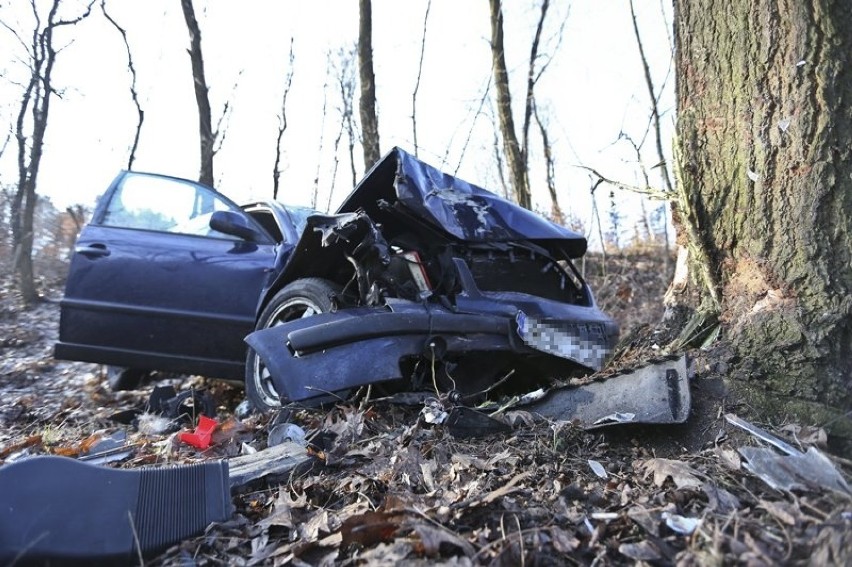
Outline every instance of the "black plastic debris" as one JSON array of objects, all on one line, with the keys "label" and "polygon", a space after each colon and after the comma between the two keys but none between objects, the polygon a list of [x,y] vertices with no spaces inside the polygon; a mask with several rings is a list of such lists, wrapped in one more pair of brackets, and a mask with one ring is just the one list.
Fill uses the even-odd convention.
[{"label": "black plastic debris", "polygon": [[462,406],[456,406],[449,410],[444,424],[452,436],[459,438],[468,438],[486,436],[511,431],[510,426],[483,413],[468,407]]},{"label": "black plastic debris", "polygon": [[210,523],[227,520],[232,514],[227,462],[222,461],[164,468],[121,470],[87,464],[65,457],[43,456],[0,467],[0,564],[40,564],[50,562],[93,564],[130,564],[141,554],[147,557],[204,530]]},{"label": "black plastic debris", "polygon": [[160,433],[175,432],[183,426],[190,425],[196,422],[199,415],[203,415],[211,418],[216,418],[216,406],[215,401],[208,391],[192,389],[178,393],[172,385],[154,387],[144,410],[140,408],[135,408],[119,411],[109,417],[113,421],[127,425],[134,425],[138,430],[140,417],[146,414],[150,414],[163,417],[171,422]]}]

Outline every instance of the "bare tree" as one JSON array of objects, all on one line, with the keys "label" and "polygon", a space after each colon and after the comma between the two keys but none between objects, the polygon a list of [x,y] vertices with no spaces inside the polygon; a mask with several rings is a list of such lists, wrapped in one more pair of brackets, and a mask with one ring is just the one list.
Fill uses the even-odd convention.
[{"label": "bare tree", "polygon": [[373,67],[371,0],[359,0],[359,12],[360,16],[359,25],[358,55],[360,86],[360,112],[365,169],[369,170],[381,157],[378,126],[378,119],[376,109],[376,101],[375,78]]},{"label": "bare tree", "polygon": [[651,108],[651,117],[654,133],[655,146],[659,161],[659,165],[661,180],[666,191],[672,193],[674,189],[667,165],[667,161],[663,149],[659,107],[659,95],[656,90],[653,81],[650,68],[644,47],[636,18],[634,6],[634,0],[630,0],[630,8],[633,27],[639,53],[642,65]]},{"label": "bare tree", "polygon": [[325,139],[325,124],[327,115],[329,82],[328,78],[331,73],[332,56],[330,51],[326,53],[327,64],[326,67],[326,79],[323,86],[323,100],[321,116],[321,124],[319,130],[319,142],[317,152],[317,162],[315,176],[313,182],[313,188],[311,202],[311,208],[316,209],[318,199],[320,176],[321,171],[323,168],[323,150]]},{"label": "bare tree", "polygon": [[285,87],[282,96],[281,110],[277,120],[279,120],[276,144],[275,160],[273,170],[273,199],[278,199],[280,175],[281,172],[280,167],[283,135],[287,128],[286,104],[288,95],[291,89],[294,69],[294,40],[291,36],[288,60],[289,66],[285,79]]},{"label": "bare tree", "polygon": [[555,161],[546,126],[536,107],[534,110],[534,117],[539,128],[541,136],[546,169],[546,181],[551,201],[551,219],[560,224],[564,224],[566,220],[565,216],[559,204],[558,199],[555,176]]},{"label": "bare tree", "polygon": [[489,0],[490,8],[492,68],[497,99],[497,107],[504,151],[512,182],[512,189],[518,203],[525,208],[531,208],[531,194],[525,158],[516,133],[511,101],[509,77],[506,63],[503,36],[503,18],[501,0]]},{"label": "bare tree", "polygon": [[[528,63],[526,89],[524,101],[524,115],[520,141],[517,135],[514,122],[508,72],[506,64],[503,36],[503,17],[501,0],[489,0],[491,15],[491,36],[492,68],[497,99],[497,106],[506,161],[510,172],[515,199],[522,207],[531,208],[532,202],[528,167],[529,157],[529,131],[535,110],[535,86],[550,64],[552,57],[543,57],[540,53],[542,36],[550,5],[549,0],[542,0],[535,32],[531,44]],[[556,38],[561,42],[564,19]]]},{"label": "bare tree", "polygon": [[18,277],[18,284],[23,300],[29,304],[38,299],[34,276],[32,258],[34,234],[33,221],[37,202],[36,189],[38,175],[43,153],[51,100],[56,91],[51,79],[59,51],[54,44],[54,32],[62,27],[75,25],[89,16],[95,0],[91,0],[81,15],[68,19],[59,18],[60,0],[53,0],[44,22],[35,1],[31,0],[30,4],[35,24],[29,44],[13,29],[4,23],[0,22],[26,50],[28,58],[29,76],[23,92],[15,125],[15,136],[17,143],[18,181],[10,212],[14,261]]},{"label": "bare tree", "polygon": [[330,210],[339,166],[339,149],[344,133],[347,134],[351,182],[352,187],[357,183],[354,150],[356,142],[356,132],[354,120],[355,79],[354,64],[355,55],[354,50],[341,49],[338,53],[338,57],[333,67],[336,77],[341,104],[339,108],[340,118],[340,125],[333,146],[334,162],[326,207],[326,211]]},{"label": "bare tree", "polygon": [[204,63],[201,42],[201,32],[196,18],[192,0],[180,0],[190,39],[190,48],[188,52],[190,57],[195,95],[199,118],[200,150],[200,165],[199,182],[213,187],[215,181],[214,176],[213,161],[216,149],[216,139],[219,132],[213,130],[208,88],[205,76]]},{"label": "bare tree", "polygon": [[415,156],[418,156],[418,148],[417,125],[416,117],[417,97],[421,81],[423,64],[425,54],[426,38],[428,24],[428,20],[431,7],[431,0],[428,0],[423,22],[423,30],[417,76],[414,89],[412,95],[412,112],[411,116],[412,124],[413,141]]},{"label": "bare tree", "polygon": [[121,26],[107,13],[106,6],[106,0],[101,0],[101,9],[104,16],[121,35],[127,55],[128,67],[131,77],[130,93],[137,112],[137,123],[133,140],[128,159],[127,169],[132,170],[144,120],[144,113],[139,100],[137,88],[137,76],[128,40],[126,30]]}]

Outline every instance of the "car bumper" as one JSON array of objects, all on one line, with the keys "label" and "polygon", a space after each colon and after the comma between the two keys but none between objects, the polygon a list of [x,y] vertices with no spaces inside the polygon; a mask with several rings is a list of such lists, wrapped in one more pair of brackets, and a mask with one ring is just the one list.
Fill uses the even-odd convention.
[{"label": "car bumper", "polygon": [[[510,316],[506,313],[459,313],[439,305],[398,302],[389,307],[349,309],[300,319],[250,334],[246,340],[266,365],[276,390],[284,399],[299,401],[374,383],[404,378],[400,362],[409,357],[423,357],[428,360],[479,353],[510,352],[522,357],[547,357],[564,360],[566,367],[599,370],[612,345],[618,330],[569,320],[545,321],[528,316],[517,310]],[[582,351],[564,344],[577,344]],[[556,335],[549,329],[558,329]]]}]

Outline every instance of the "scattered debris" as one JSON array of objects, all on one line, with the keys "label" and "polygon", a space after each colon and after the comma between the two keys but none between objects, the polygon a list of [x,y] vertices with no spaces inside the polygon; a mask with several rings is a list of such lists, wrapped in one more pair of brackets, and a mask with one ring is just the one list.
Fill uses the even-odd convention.
[{"label": "scattered debris", "polygon": [[691,404],[687,357],[682,355],[671,359],[651,363],[644,367],[611,376],[604,375],[600,379],[577,386],[570,386],[552,390],[540,399],[522,407],[526,410],[554,420],[576,421],[587,430],[609,425],[628,423],[684,423],[689,415]]},{"label": "scattered debris", "polygon": [[39,456],[0,467],[0,562],[7,564],[18,562],[100,562],[107,561],[129,563],[139,554],[149,556],[202,531],[212,522],[220,522],[230,518],[232,511],[228,483],[228,466],[220,461],[173,467],[121,470],[84,463],[65,457]]},{"label": "scattered debris", "polygon": [[290,423],[278,423],[269,432],[267,444],[271,446],[279,445],[285,442],[291,442],[302,446],[306,446],[306,434],[304,430],[296,424]]},{"label": "scattered debris", "polygon": [[663,512],[661,516],[667,527],[679,534],[684,535],[691,535],[701,524],[701,520],[696,518],[690,518],[668,512]]},{"label": "scattered debris", "polygon": [[852,490],[831,461],[824,454],[814,447],[810,447],[804,453],[762,429],[732,414],[726,414],[725,419],[730,423],[747,431],[759,439],[768,443],[787,455],[780,455],[771,448],[748,446],[739,448],[739,453],[746,459],[745,468],[776,490],[788,491],[797,490],[830,490],[852,498]]},{"label": "scattered debris", "polygon": [[291,442],[284,442],[273,447],[250,454],[231,458],[228,462],[229,466],[229,481],[231,487],[239,487],[269,475],[283,475],[292,471],[302,465],[312,461],[313,457],[304,446]]},{"label": "scattered debris", "polygon": [[193,432],[183,432],[179,433],[179,439],[183,442],[191,445],[201,450],[206,450],[210,445],[212,435],[218,424],[215,420],[201,414],[198,420],[198,424]]},{"label": "scattered debris", "polygon": [[[82,460],[102,453],[99,443],[115,443],[115,451],[131,450],[130,457],[98,468],[140,471],[151,465],[167,469],[201,460],[228,463],[227,493],[235,512],[143,561],[153,567],[178,564],[312,565],[393,564],[490,565],[549,564],[566,557],[579,564],[617,564],[640,562],[655,564],[851,564],[852,503],[843,493],[822,488],[776,490],[746,469],[751,462],[739,452],[744,437],[725,425],[725,405],[704,413],[704,352],[696,352],[698,374],[689,378],[694,405],[692,418],[682,427],[645,427],[632,424],[588,430],[574,422],[546,419],[506,399],[457,411],[463,424],[477,424],[482,416],[495,428],[479,437],[459,435],[451,426],[454,410],[462,400],[430,391],[428,396],[356,394],[353,402],[314,408],[290,407],[277,417],[252,411],[235,418],[230,415],[243,399],[243,390],[193,377],[170,380],[176,391],[207,390],[222,421],[204,454],[176,441],[177,436],[165,432],[142,435],[130,420],[117,426],[109,417],[121,408],[144,408],[153,385],[146,384],[143,391],[112,393],[91,365],[51,361],[46,341],[26,344],[30,351],[3,351],[0,388],[0,493],[6,488],[8,467],[60,449],[74,451]],[[790,425],[762,432],[773,440],[764,448],[783,460],[791,456],[778,445],[806,456],[810,445],[824,448],[821,430]],[[268,447],[282,424],[291,424],[305,432],[306,446],[290,443]],[[429,397],[439,400],[448,415],[443,424],[426,424],[419,412]],[[836,472],[848,483],[849,462],[826,453]],[[106,491],[102,488],[85,505],[96,509]],[[55,317],[35,325],[31,328],[55,328]],[[702,432],[698,444],[687,444],[684,436]],[[22,326],[4,318],[0,308],[0,325]],[[581,379],[571,387],[583,391]],[[601,413],[598,417],[633,411]]]},{"label": "scattered debris", "polygon": [[595,460],[590,459],[587,461],[592,471],[600,478],[606,480],[609,476],[606,470],[601,463]]}]

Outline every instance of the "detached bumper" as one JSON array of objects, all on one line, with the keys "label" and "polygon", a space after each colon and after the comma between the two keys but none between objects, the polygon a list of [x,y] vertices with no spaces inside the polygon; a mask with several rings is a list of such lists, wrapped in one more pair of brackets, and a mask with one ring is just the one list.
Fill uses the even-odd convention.
[{"label": "detached bumper", "polygon": [[[392,311],[386,307],[349,309],[334,313],[321,314],[252,333],[245,339],[266,365],[277,391],[286,399],[299,401],[374,383],[408,378],[403,373],[400,362],[406,358],[417,357],[441,359],[446,356],[462,356],[469,353],[487,353],[510,352],[522,356],[555,356],[566,360],[566,367],[584,367],[592,371],[597,370],[600,365],[586,357],[573,359],[564,352],[555,353],[518,325],[516,318],[498,314],[469,314],[452,312],[438,305],[406,304],[396,303]],[[606,338],[602,336],[599,351],[607,350]]]}]

